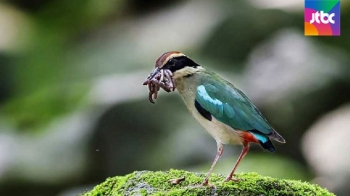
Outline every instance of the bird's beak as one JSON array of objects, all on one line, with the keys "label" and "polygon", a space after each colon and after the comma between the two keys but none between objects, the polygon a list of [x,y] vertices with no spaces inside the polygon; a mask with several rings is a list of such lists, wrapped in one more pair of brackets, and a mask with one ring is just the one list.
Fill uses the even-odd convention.
[{"label": "bird's beak", "polygon": [[150,75],[148,79],[150,80],[154,78],[160,71],[160,68],[157,67]]},{"label": "bird's beak", "polygon": [[150,81],[160,72],[160,68],[157,67],[147,78],[146,81],[142,84],[145,85],[149,84]]}]

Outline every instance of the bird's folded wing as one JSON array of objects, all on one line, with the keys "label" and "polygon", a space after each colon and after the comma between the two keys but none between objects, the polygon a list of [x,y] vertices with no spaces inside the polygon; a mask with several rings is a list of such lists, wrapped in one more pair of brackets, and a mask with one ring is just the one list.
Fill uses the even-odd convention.
[{"label": "bird's folded wing", "polygon": [[218,120],[228,125],[237,130],[250,131],[257,131],[263,134],[267,135],[271,134],[273,130],[266,120],[245,94],[239,90],[229,83],[225,83],[221,82],[214,85],[212,84],[207,84],[201,85],[197,87],[197,92],[196,99],[198,103],[214,117]]}]

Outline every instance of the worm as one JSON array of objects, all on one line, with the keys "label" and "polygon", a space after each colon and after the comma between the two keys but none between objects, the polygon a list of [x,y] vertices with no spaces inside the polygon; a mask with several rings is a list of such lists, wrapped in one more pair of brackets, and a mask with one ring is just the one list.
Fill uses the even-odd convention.
[{"label": "worm", "polygon": [[155,103],[153,99],[157,99],[158,95],[158,91],[159,91],[161,87],[164,91],[169,92],[174,91],[175,89],[175,83],[172,77],[173,75],[171,71],[167,69],[161,69],[159,73],[152,78],[151,77],[152,74],[149,75],[143,85],[148,85],[149,93],[149,100],[151,103]]}]

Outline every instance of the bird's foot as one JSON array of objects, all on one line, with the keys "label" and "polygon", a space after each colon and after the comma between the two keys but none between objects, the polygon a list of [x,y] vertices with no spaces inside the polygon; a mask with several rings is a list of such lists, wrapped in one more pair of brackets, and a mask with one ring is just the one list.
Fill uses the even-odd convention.
[{"label": "bird's foot", "polygon": [[216,188],[215,185],[210,184],[208,179],[206,179],[198,186],[204,186],[212,188]]},{"label": "bird's foot", "polygon": [[180,177],[182,178],[172,179],[168,181],[168,182],[173,185],[175,185],[179,184],[186,179],[184,178],[186,177]]},{"label": "bird's foot", "polygon": [[224,182],[234,181],[235,182],[239,182],[240,180],[240,179],[228,176],[228,177],[225,178]]},{"label": "bird's foot", "polygon": [[215,185],[208,183],[204,184],[203,182],[202,184],[198,184],[198,186],[207,187],[213,188],[214,187],[215,189]]}]

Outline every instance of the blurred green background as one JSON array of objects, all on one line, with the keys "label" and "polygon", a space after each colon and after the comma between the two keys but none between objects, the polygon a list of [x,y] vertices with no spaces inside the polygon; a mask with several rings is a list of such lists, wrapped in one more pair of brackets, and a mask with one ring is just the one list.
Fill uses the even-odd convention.
[{"label": "blurred green background", "polygon": [[[83,193],[110,176],[123,175],[136,170],[166,170],[170,168],[184,169],[199,172],[207,172],[216,152],[216,143],[189,114],[178,94],[161,92],[155,106],[148,102],[148,89],[141,84],[153,69],[155,61],[162,53],[172,50],[182,51],[200,64],[217,72],[243,90],[249,96],[275,128],[286,140],[287,144],[276,144],[277,153],[268,153],[256,144],[239,167],[238,172],[256,172],[263,175],[308,181],[320,184],[339,195],[347,195],[350,191],[348,184],[350,177],[350,99],[350,1],[341,1],[341,37],[305,37],[303,31],[303,1],[257,0],[190,1],[132,0],[2,0],[0,4],[0,195],[36,196],[45,195],[69,196]],[[214,172],[227,175],[233,166],[241,150],[241,146],[226,146],[225,151]]]}]

